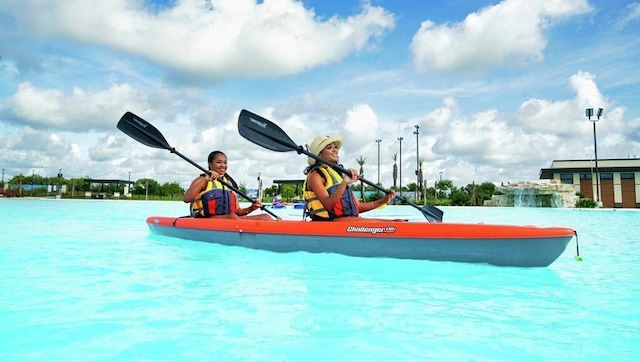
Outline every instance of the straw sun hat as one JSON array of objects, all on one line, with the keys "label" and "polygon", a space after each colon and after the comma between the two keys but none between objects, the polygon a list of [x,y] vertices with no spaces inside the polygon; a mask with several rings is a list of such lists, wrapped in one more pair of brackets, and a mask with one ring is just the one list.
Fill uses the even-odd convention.
[{"label": "straw sun hat", "polygon": [[[314,155],[318,155],[326,146],[334,142],[337,143],[338,148],[341,148],[342,144],[342,137],[338,136],[330,136],[318,136],[312,141],[310,145],[307,144],[307,148],[309,152],[313,153]],[[308,157],[308,163],[311,167],[316,164],[316,160],[312,157]]]}]

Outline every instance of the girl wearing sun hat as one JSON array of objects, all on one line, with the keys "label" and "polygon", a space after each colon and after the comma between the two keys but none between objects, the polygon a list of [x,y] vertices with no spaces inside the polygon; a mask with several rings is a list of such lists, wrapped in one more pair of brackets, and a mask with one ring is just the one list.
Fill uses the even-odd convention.
[{"label": "girl wearing sun hat", "polygon": [[[394,192],[385,195],[382,199],[364,203],[359,203],[351,189],[350,185],[358,180],[360,176],[355,169],[349,169],[350,175],[340,173],[324,163],[318,161],[312,157],[308,157],[308,167],[304,170],[307,177],[303,186],[306,205],[306,212],[313,221],[331,221],[337,219],[357,219],[360,213],[372,210],[387,203],[395,196]],[[341,136],[317,136],[307,147],[309,152],[333,164],[338,164],[339,160],[338,154],[343,141]]]}]

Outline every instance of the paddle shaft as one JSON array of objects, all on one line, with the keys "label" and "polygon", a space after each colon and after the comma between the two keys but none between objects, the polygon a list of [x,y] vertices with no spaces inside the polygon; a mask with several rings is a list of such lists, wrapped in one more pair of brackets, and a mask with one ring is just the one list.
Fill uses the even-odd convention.
[{"label": "paddle shaft", "polygon": [[[179,152],[168,144],[159,130],[148,122],[139,117],[132,114],[130,114],[136,118],[127,119],[125,114],[120,122],[126,121],[126,123],[129,127],[125,126],[121,128],[119,123],[118,128],[119,128],[133,138],[142,143],[157,148],[162,148],[170,151],[209,175],[211,172]],[[252,203],[255,203],[256,201],[237,188],[222,179],[217,179],[221,184],[227,187]],[[130,132],[128,132],[132,126],[135,130],[138,136],[143,135],[148,138],[143,143],[140,139]],[[259,208],[277,219],[281,218],[275,214],[263,205]],[[152,144],[149,143],[149,138],[152,142]],[[146,124],[141,124],[142,121]]]},{"label": "paddle shaft", "polygon": [[[348,175],[352,174],[349,170],[338,164],[336,164],[325,159],[306,150],[300,145],[296,150],[299,154],[304,154],[315,159],[320,162],[324,163],[338,171]],[[372,182],[362,177],[358,179],[368,185],[377,189],[378,190],[387,194],[391,193],[391,191],[384,188],[379,185]],[[401,195],[395,196],[404,201],[408,204],[422,211],[422,209],[416,205],[412,203]]]}]

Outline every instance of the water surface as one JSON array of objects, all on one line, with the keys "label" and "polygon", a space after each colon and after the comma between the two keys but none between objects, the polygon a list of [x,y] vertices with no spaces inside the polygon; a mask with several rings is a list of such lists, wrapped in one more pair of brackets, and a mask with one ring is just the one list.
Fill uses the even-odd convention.
[{"label": "water surface", "polygon": [[[578,231],[582,262],[576,262],[575,238],[557,261],[547,268],[517,268],[463,263],[365,258],[300,252],[285,254],[176,239],[150,234],[144,220],[149,215],[183,216],[187,210],[182,202],[32,200],[0,199],[0,291],[0,360],[174,360],[387,361],[393,359],[421,361],[431,359],[488,361],[499,360],[538,361],[542,360],[631,361],[640,350],[640,290],[638,286],[640,250],[637,233],[639,210],[587,210],[520,208],[444,208],[446,221],[570,227]],[[422,220],[419,212],[409,207],[386,206],[372,215]],[[289,218],[299,218],[298,210],[274,210]]]}]

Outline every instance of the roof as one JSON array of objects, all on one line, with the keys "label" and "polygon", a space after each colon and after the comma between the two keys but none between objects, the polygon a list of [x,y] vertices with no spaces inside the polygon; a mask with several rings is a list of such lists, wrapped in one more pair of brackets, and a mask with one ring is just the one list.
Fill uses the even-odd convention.
[{"label": "roof", "polygon": [[91,183],[112,184],[134,184],[134,181],[123,180],[113,179],[97,179],[85,178],[84,181],[86,183]]},{"label": "roof", "polygon": [[297,179],[295,180],[273,180],[273,183],[276,184],[303,184],[305,180],[303,179]]},{"label": "roof", "polygon": [[[540,179],[553,179],[553,175],[559,173],[582,173],[580,172],[592,173],[595,167],[595,160],[591,159],[586,160],[553,160],[550,168],[542,168],[540,171]],[[628,158],[624,159],[598,159],[598,173],[609,172],[640,172],[640,158]]]}]

